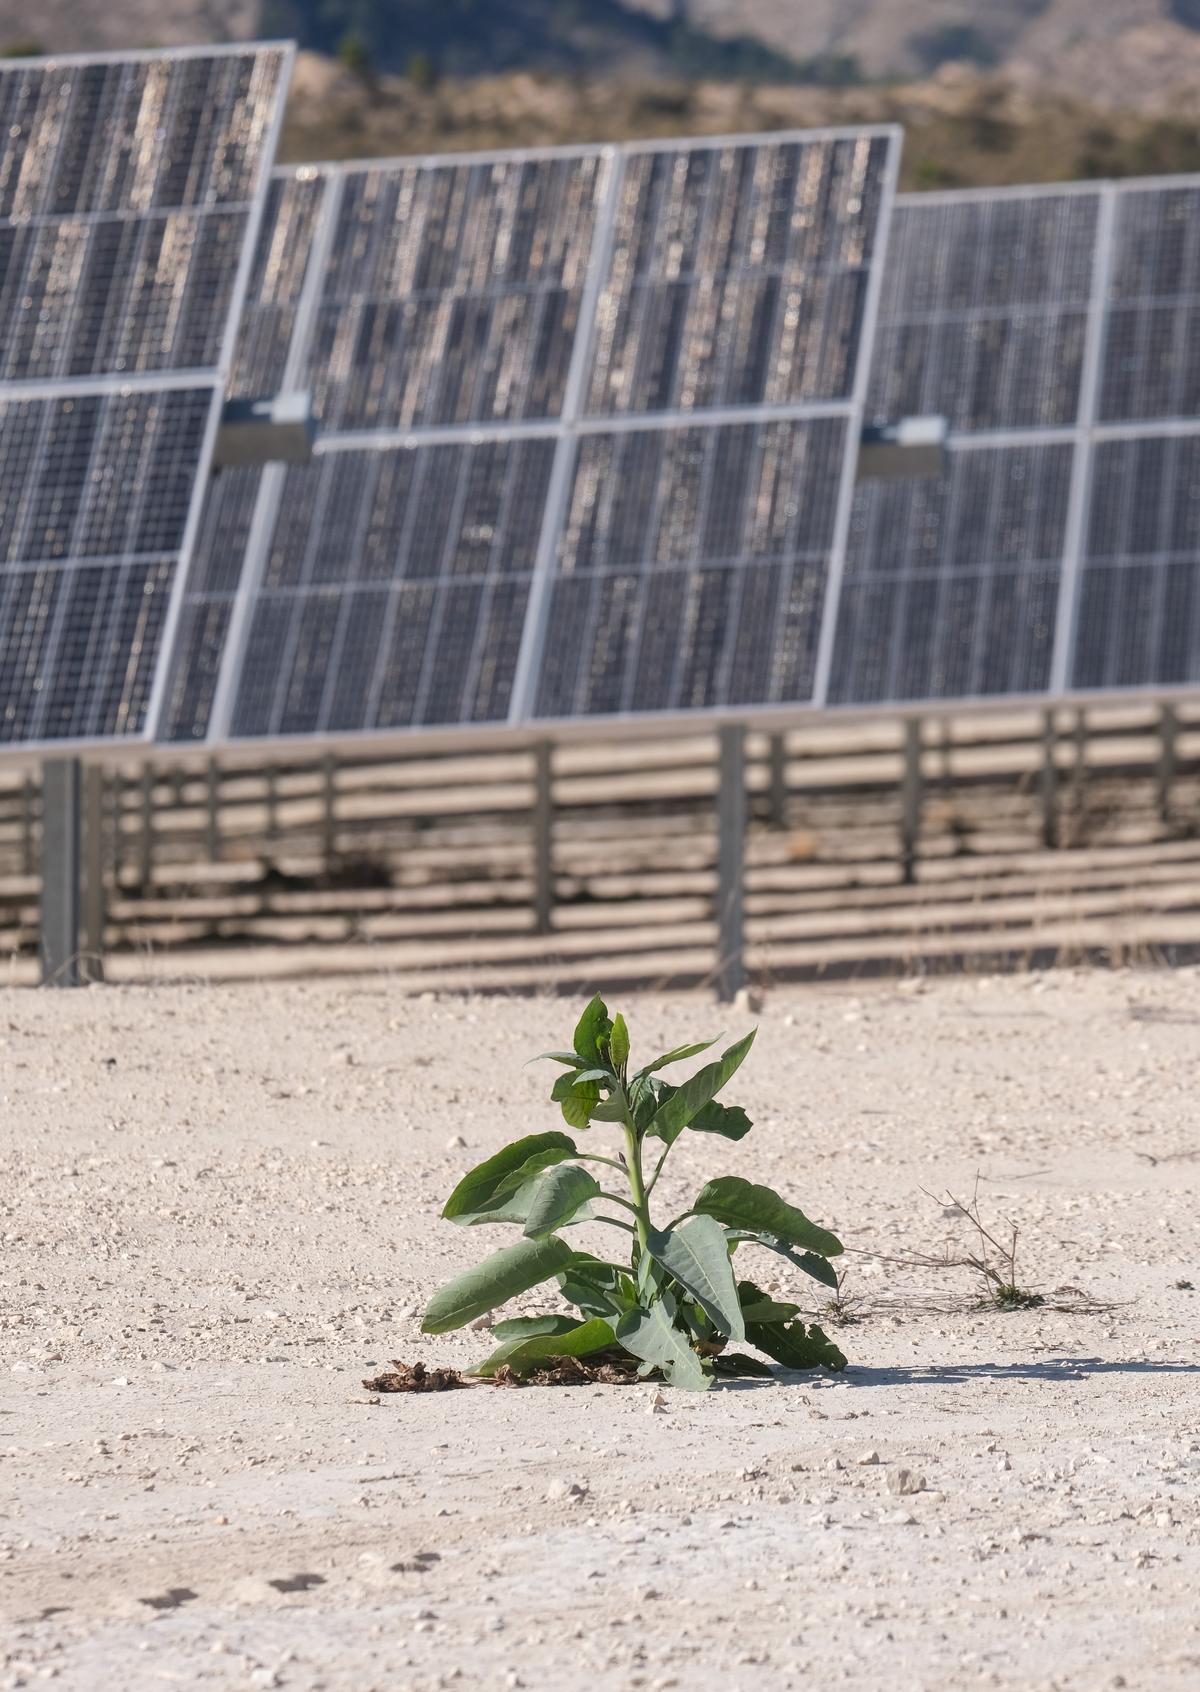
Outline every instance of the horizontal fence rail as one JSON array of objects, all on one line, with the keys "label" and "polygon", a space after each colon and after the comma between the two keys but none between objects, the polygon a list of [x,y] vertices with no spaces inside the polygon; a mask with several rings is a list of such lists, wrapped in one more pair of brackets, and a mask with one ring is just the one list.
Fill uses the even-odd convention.
[{"label": "horizontal fence rail", "polygon": [[[110,978],[280,976],[387,969],[402,987],[521,989],[617,984],[713,984],[719,972],[717,735],[685,740],[636,741],[418,758],[324,756],[268,767],[214,761],[107,768],[98,793],[106,899],[93,947],[107,955]],[[746,737],[745,964],[751,982],[1100,958],[1191,957],[1200,947],[1200,712],[1107,708],[919,725],[840,726]],[[37,949],[41,864],[41,793],[36,779],[15,772],[0,781],[0,942],[21,979]]]}]

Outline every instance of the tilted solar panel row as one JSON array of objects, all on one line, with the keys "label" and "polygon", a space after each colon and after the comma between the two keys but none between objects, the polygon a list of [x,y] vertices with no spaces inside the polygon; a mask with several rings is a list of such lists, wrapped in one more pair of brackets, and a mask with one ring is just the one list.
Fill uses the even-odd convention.
[{"label": "tilted solar panel row", "polygon": [[218,741],[688,712],[708,708],[809,704],[824,681],[867,376],[866,343],[896,162],[896,135],[872,131],[297,170],[275,179],[245,317],[235,380],[247,396],[294,386],[312,391],[321,435],[313,464],[216,478],[184,611],[164,730],[169,739]]}]

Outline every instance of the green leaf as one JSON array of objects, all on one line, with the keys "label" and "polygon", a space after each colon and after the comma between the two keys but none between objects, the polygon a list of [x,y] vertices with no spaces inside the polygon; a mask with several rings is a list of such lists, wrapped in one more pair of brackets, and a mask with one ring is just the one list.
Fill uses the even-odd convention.
[{"label": "green leaf", "polygon": [[544,1240],[523,1240],[500,1250],[435,1293],[426,1311],[421,1331],[430,1334],[444,1333],[460,1327],[560,1272],[574,1255],[565,1241],[552,1236]]},{"label": "green leaf", "polygon": [[838,1276],[831,1264],[823,1257],[811,1252],[799,1253],[774,1235],[752,1231],[731,1229],[727,1233],[727,1239],[734,1248],[741,1243],[756,1243],[782,1257],[823,1285],[835,1291],[838,1287]]},{"label": "green leaf", "polygon": [[576,1070],[579,1066],[579,1055],[575,1052],[547,1051],[527,1061],[531,1063],[546,1060],[554,1061]]},{"label": "green leaf", "polygon": [[657,1058],[651,1063],[640,1068],[636,1073],[638,1078],[645,1077],[662,1068],[679,1061],[695,1056],[708,1049],[716,1043],[718,1036],[711,1040],[679,1047]]},{"label": "green leaf", "polygon": [[629,1088],[629,1096],[632,1114],[636,1128],[644,1134],[656,1112],[677,1090],[674,1086],[655,1077],[645,1076],[634,1081]]},{"label": "green leaf", "polygon": [[696,1216],[678,1229],[649,1232],[649,1251],[657,1263],[670,1274],[699,1305],[719,1332],[738,1342],[745,1339],[745,1328],[731,1267],[725,1235],[718,1223],[706,1216]]},{"label": "green leaf", "polygon": [[545,1334],[557,1334],[570,1332],[579,1326],[578,1319],[569,1314],[511,1318],[494,1324],[491,1330],[492,1337],[503,1340],[527,1338]]},{"label": "green leaf", "polygon": [[551,1093],[552,1100],[559,1103],[564,1118],[570,1126],[580,1130],[586,1128],[600,1100],[600,1085],[595,1079],[584,1079],[580,1072],[560,1076],[555,1080]]},{"label": "green leaf", "polygon": [[610,1322],[595,1318],[579,1325],[568,1318],[568,1327],[564,1330],[508,1340],[471,1372],[478,1376],[489,1377],[505,1364],[520,1376],[526,1375],[540,1363],[552,1358],[563,1357],[581,1358],[606,1350],[615,1344],[614,1328]]},{"label": "green leaf", "polygon": [[748,1329],[750,1324],[767,1324],[786,1323],[800,1313],[800,1307],[792,1303],[774,1301],[750,1281],[738,1282],[738,1293],[744,1319]]},{"label": "green leaf", "polygon": [[747,1324],[747,1340],[785,1367],[796,1370],[824,1367],[836,1372],[846,1368],[846,1358],[817,1325],[806,1327],[802,1321],[796,1320],[786,1324]]},{"label": "green leaf", "polygon": [[571,1262],[558,1278],[559,1285],[565,1298],[587,1315],[619,1316],[636,1301],[632,1282],[623,1271],[586,1253],[575,1252]]},{"label": "green leaf", "polygon": [[524,1184],[544,1170],[577,1154],[577,1147],[569,1137],[559,1131],[525,1137],[509,1145],[465,1175],[452,1192],[442,1212],[443,1217],[462,1225],[501,1220],[523,1220],[525,1216],[514,1217],[504,1212]]},{"label": "green leaf", "polygon": [[609,1055],[613,1068],[619,1072],[623,1072],[628,1062],[630,1051],[630,1039],[624,1016],[618,1013],[613,1020],[609,1044]]},{"label": "green leaf", "polygon": [[527,1238],[542,1239],[553,1233],[558,1227],[590,1218],[591,1213],[588,1201],[601,1191],[599,1184],[591,1174],[574,1164],[562,1164],[549,1170],[538,1179],[529,1200],[524,1231]]},{"label": "green leaf", "polygon": [[670,1385],[686,1390],[706,1391],[713,1381],[686,1338],[674,1325],[675,1302],[665,1296],[649,1307],[637,1306],[622,1317],[616,1329],[617,1340],[633,1355],[649,1365],[659,1368]]},{"label": "green leaf", "polygon": [[749,1132],[754,1124],[741,1107],[726,1107],[712,1100],[694,1116],[689,1126],[692,1131],[718,1134],[732,1141],[741,1141]]},{"label": "green leaf", "polygon": [[736,1377],[743,1376],[762,1378],[773,1378],[773,1372],[769,1365],[746,1353],[724,1352],[711,1359],[716,1374]]},{"label": "green leaf", "polygon": [[747,1056],[755,1037],[755,1030],[731,1047],[714,1063],[705,1066],[676,1089],[672,1095],[657,1109],[646,1131],[671,1144],[728,1082]]},{"label": "green leaf", "polygon": [[584,1066],[603,1061],[612,1026],[605,1003],[597,994],[585,1008],[574,1033],[574,1046],[579,1059],[584,1060]]},{"label": "green leaf", "polygon": [[734,1229],[770,1234],[786,1244],[800,1247],[824,1257],[842,1254],[843,1246],[833,1234],[813,1223],[797,1209],[789,1205],[769,1187],[751,1184],[739,1177],[721,1177],[706,1184],[693,1206],[695,1213],[710,1216]]}]

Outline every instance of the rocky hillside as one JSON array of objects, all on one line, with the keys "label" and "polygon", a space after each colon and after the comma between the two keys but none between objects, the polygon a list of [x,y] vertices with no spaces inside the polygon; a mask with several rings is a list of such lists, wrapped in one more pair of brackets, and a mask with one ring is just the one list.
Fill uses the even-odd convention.
[{"label": "rocky hillside", "polygon": [[707,81],[839,86],[924,81],[955,65],[998,77],[1018,89],[1052,89],[1104,107],[1177,104],[1200,88],[1200,0],[39,0],[0,0],[0,47],[86,48],[289,34],[310,49],[333,54],[376,74],[407,73],[417,82],[518,71],[625,80]]}]

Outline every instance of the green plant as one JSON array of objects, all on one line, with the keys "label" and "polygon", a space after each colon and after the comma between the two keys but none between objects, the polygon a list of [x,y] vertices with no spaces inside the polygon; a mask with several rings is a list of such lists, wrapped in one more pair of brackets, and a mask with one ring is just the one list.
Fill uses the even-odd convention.
[{"label": "green plant", "polygon": [[[451,1194],[442,1216],[462,1226],[506,1223],[520,1228],[522,1237],[434,1294],[424,1317],[423,1332],[437,1334],[459,1328],[551,1278],[579,1314],[523,1317],[496,1324],[493,1335],[503,1343],[474,1372],[491,1377],[503,1368],[520,1379],[555,1358],[625,1359],[643,1375],[657,1373],[673,1386],[705,1391],[718,1376],[769,1374],[766,1363],[728,1346],[747,1344],[788,1368],[845,1368],[845,1357],[818,1327],[804,1324],[797,1304],[775,1300],[749,1280],[735,1280],[733,1259],[744,1246],[764,1247],[836,1293],[838,1280],[829,1260],[843,1251],[840,1241],[770,1189],[731,1175],[708,1181],[689,1208],[663,1228],[655,1225],[650,1202],[672,1148],[685,1130],[740,1142],[753,1126],[743,1110],[716,1101],[751,1049],[754,1031],[677,1086],[663,1079],[660,1072],[710,1049],[714,1040],[680,1047],[631,1072],[629,1030],[597,995],[582,1013],[571,1050],[541,1054],[564,1067],[550,1091],[568,1127],[580,1133],[594,1123],[613,1124],[624,1142],[618,1156],[580,1151],[574,1139],[562,1131],[534,1134],[511,1144],[467,1174]],[[629,1260],[618,1262],[573,1249],[558,1232],[587,1221],[602,1222],[628,1236]],[[625,1192],[603,1188],[588,1164],[623,1179]]]}]

